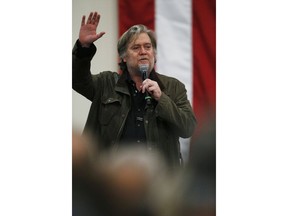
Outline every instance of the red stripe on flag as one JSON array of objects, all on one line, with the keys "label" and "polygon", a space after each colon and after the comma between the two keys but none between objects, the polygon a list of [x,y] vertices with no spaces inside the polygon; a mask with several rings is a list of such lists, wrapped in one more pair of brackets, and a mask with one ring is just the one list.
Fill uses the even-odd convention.
[{"label": "red stripe on flag", "polygon": [[[193,43],[193,107],[198,123],[195,131],[190,141],[190,160],[193,160],[193,153],[195,144],[198,147],[204,144],[212,154],[216,143],[216,0],[193,0],[193,4],[192,6],[193,12],[192,20],[193,26],[192,31]],[[211,154],[210,157],[214,157]],[[214,167],[214,164],[210,165]]]},{"label": "red stripe on flag", "polygon": [[205,123],[207,119],[207,124],[214,122],[215,124],[216,112],[216,0],[194,0],[192,8],[193,10],[192,22],[193,24],[192,32],[193,38],[193,105],[200,129]]},{"label": "red stripe on flag", "polygon": [[118,0],[118,9],[119,17],[118,22],[119,20],[119,36],[121,35],[133,25],[138,24],[142,24],[153,30],[155,29],[155,5],[154,0],[137,1],[125,0]]}]

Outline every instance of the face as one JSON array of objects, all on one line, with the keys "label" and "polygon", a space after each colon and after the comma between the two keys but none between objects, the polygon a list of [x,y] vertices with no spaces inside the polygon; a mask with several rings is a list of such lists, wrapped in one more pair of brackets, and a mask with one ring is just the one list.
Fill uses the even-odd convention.
[{"label": "face", "polygon": [[124,62],[126,62],[128,70],[128,71],[133,72],[138,72],[140,63],[141,64],[149,64],[149,72],[154,68],[155,60],[155,53],[149,37],[146,33],[142,33],[134,40],[132,40],[128,46],[125,57],[123,58]]}]

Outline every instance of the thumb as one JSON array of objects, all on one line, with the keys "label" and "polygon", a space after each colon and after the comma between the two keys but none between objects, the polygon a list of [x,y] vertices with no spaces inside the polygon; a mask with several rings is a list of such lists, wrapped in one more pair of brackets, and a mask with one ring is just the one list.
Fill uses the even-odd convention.
[{"label": "thumb", "polygon": [[98,34],[96,34],[95,40],[97,40],[102,37],[105,33],[106,32],[101,32]]}]

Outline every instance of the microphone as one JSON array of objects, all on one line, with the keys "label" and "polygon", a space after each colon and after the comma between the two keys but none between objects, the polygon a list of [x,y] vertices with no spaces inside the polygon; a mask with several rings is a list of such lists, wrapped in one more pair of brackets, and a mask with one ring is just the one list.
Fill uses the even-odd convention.
[{"label": "microphone", "polygon": [[[139,71],[141,72],[143,81],[146,79],[147,79],[147,73],[149,66],[148,64],[140,64],[139,67]],[[147,91],[145,91],[145,95],[146,94],[145,98],[147,105],[151,105],[152,102],[151,101],[152,98],[151,97]]]}]

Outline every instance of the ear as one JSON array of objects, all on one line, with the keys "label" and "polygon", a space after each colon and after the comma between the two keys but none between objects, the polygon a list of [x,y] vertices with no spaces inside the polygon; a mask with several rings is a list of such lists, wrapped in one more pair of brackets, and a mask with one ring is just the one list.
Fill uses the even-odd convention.
[{"label": "ear", "polygon": [[154,65],[157,61],[157,57],[155,51],[154,54]]}]

